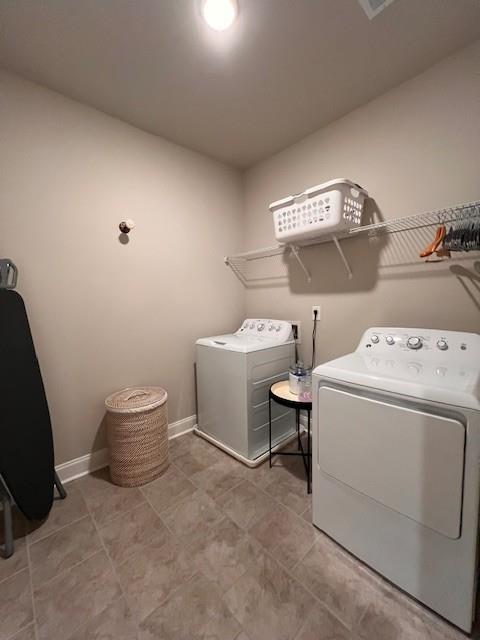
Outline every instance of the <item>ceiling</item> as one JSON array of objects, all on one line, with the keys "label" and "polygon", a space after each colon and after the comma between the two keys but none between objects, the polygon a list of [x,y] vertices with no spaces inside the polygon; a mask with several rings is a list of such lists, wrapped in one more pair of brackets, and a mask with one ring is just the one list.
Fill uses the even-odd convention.
[{"label": "ceiling", "polygon": [[357,0],[239,0],[239,20],[226,32],[214,32],[200,19],[198,0],[0,0],[0,66],[138,127],[241,168],[253,165],[419,72],[480,36],[480,0],[397,0],[370,22]]}]

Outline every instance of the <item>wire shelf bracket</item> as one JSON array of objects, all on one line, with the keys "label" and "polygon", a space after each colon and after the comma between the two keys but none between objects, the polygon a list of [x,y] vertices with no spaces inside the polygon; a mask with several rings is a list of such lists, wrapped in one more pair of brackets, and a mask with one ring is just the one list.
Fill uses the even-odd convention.
[{"label": "wire shelf bracket", "polygon": [[352,279],[353,278],[353,274],[351,268],[347,259],[345,255],[338,239],[335,235],[332,235],[332,239],[345,267],[347,273],[348,279]]},{"label": "wire shelf bracket", "polygon": [[311,281],[311,275],[301,259],[298,247],[294,245],[290,246],[291,253],[296,259],[304,273],[307,281],[309,284]]}]

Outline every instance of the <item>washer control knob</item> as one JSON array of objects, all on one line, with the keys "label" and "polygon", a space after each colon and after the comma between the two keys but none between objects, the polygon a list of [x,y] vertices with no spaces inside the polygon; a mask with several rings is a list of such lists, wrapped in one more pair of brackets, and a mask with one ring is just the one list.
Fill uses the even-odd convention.
[{"label": "washer control knob", "polygon": [[264,330],[265,324],[263,323],[259,323],[257,326],[257,330],[260,332]]},{"label": "washer control knob", "polygon": [[375,344],[378,344],[379,342],[379,336],[375,334],[371,336],[371,342]]},{"label": "washer control knob", "polygon": [[448,349],[448,343],[443,339],[439,339],[437,342],[437,346],[440,350],[444,351]]},{"label": "washer control knob", "polygon": [[408,338],[407,343],[408,348],[416,350],[416,349],[420,349],[422,346],[422,341],[420,337],[416,336],[413,336]]},{"label": "washer control knob", "polygon": [[274,329],[274,327],[271,323],[268,327],[268,331],[273,331]]},{"label": "washer control knob", "polygon": [[250,324],[250,329],[254,329],[255,328],[255,324],[253,323]]},{"label": "washer control knob", "polygon": [[386,337],[386,341],[388,345],[393,345],[395,342],[395,340],[393,336],[391,335],[387,335]]},{"label": "washer control knob", "polygon": [[281,325],[277,325],[275,328],[276,332],[279,332],[281,329]]}]

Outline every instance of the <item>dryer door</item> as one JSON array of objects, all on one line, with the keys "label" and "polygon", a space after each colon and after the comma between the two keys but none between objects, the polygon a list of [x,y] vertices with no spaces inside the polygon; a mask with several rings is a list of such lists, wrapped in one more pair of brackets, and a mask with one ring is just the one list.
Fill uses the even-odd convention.
[{"label": "dryer door", "polygon": [[318,400],[319,432],[318,441],[318,460],[322,471],[355,490],[400,513],[450,538],[458,538],[460,534],[465,442],[465,426],[457,420],[403,406],[365,397],[325,386],[320,386]]}]

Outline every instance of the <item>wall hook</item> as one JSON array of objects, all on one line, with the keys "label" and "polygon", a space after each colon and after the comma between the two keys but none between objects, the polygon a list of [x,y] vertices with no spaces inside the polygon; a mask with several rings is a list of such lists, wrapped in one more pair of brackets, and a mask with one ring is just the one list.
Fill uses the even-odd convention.
[{"label": "wall hook", "polygon": [[135,223],[132,219],[128,219],[124,221],[123,221],[119,224],[119,228],[121,232],[127,234],[132,230],[135,228]]}]

